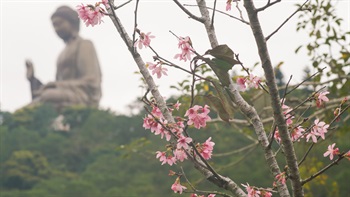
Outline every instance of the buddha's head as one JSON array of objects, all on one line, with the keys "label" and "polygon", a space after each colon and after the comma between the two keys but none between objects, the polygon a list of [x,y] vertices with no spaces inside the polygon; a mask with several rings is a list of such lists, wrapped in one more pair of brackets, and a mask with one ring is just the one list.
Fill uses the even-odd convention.
[{"label": "buddha's head", "polygon": [[72,37],[76,36],[79,32],[80,20],[76,11],[71,8],[67,6],[61,6],[55,11],[51,17],[51,20],[54,28],[58,36],[64,40],[65,41],[69,40]]}]

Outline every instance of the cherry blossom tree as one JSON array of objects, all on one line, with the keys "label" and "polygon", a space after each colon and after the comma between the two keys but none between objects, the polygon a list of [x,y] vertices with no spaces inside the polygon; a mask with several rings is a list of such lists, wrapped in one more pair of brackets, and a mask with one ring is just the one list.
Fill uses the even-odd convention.
[{"label": "cherry blossom tree", "polygon": [[[205,28],[211,47],[203,53],[201,49],[196,49],[190,37],[177,35],[173,33],[178,41],[178,51],[174,51],[174,58],[184,62],[185,67],[161,56],[152,47],[152,42],[158,38],[148,30],[138,29],[138,6],[140,1],[136,0],[134,12],[134,30],[132,36],[127,33],[117,11],[130,2],[116,6],[113,0],[105,0],[92,5],[78,5],[77,10],[81,19],[85,22],[86,26],[94,26],[101,23],[103,16],[109,16],[132,56],[147,86],[148,91],[143,98],[148,113],[143,120],[143,127],[168,142],[166,150],[158,150],[155,154],[155,159],[159,159],[161,165],[168,165],[173,166],[183,162],[192,162],[195,169],[202,173],[205,178],[215,185],[226,190],[228,192],[208,191],[199,190],[192,185],[183,169],[179,172],[170,171],[169,175],[176,177],[173,185],[168,187],[176,193],[191,193],[191,196],[210,196],[264,197],[277,196],[288,197],[292,196],[301,197],[305,195],[303,185],[326,171],[345,158],[349,158],[350,152],[346,150],[340,150],[334,142],[320,157],[329,157],[331,163],[309,177],[301,177],[300,168],[311,150],[318,142],[327,139],[331,125],[347,112],[349,105],[345,96],[339,98],[329,99],[332,95],[319,80],[312,84],[312,79],[322,75],[322,68],[317,72],[298,84],[293,85],[289,82],[283,87],[277,87],[274,71],[267,44],[268,40],[280,30],[295,14],[312,11],[317,12],[319,8],[330,9],[331,3],[325,4],[313,3],[307,0],[296,9],[277,29],[267,36],[263,34],[258,13],[266,11],[271,7],[280,2],[267,0],[265,6],[257,8],[252,0],[229,0],[224,3],[214,0],[213,6],[208,6],[206,0],[196,0],[196,5],[185,5],[177,0],[173,0],[174,4],[190,18],[202,24]],[[210,162],[217,142],[210,136],[203,142],[196,141],[196,132],[189,132],[189,128],[193,127],[198,130],[215,121],[221,121],[233,124],[252,126],[255,135],[251,136],[260,146],[264,153],[266,165],[274,179],[268,189],[252,185],[257,183],[238,183],[229,175],[219,174]],[[218,43],[214,20],[217,13],[222,13],[249,26],[254,37],[265,77],[258,77],[240,61],[238,53],[234,53],[232,49],[226,44]],[[181,70],[191,75],[192,81],[189,92],[190,96],[190,103],[167,103],[158,89],[153,77],[161,78],[167,76],[170,71],[166,68],[173,68]],[[249,89],[269,97],[271,112],[267,118],[262,118],[254,107],[241,94]],[[316,90],[303,100],[292,106],[286,104],[291,102],[288,97],[291,92],[296,91],[299,87],[312,85]],[[214,89],[213,94],[204,95],[208,102],[202,105],[195,101],[197,92],[195,85],[205,83]],[[321,30],[312,33],[316,36],[315,44],[308,44],[308,49],[317,66],[322,62],[326,62],[327,56],[320,60],[316,53],[311,53],[320,37]],[[310,147],[300,159],[296,154],[295,148],[301,141],[309,143]],[[316,116],[327,110],[334,110],[334,119],[327,123]],[[146,62],[137,50],[152,50],[154,62]],[[345,47],[341,47],[344,66],[349,66],[349,50]],[[245,73],[243,76],[236,76],[229,73],[234,65],[240,66]],[[282,152],[287,166],[283,168],[276,158],[278,152]],[[185,106],[189,106],[183,116],[175,116],[173,112]],[[315,109],[315,113],[307,118],[301,119],[303,113],[311,108]],[[195,15],[186,7],[195,6],[199,9],[200,16]],[[214,109],[221,119],[214,119],[208,115]],[[245,119],[238,119],[233,116],[238,109]],[[299,23],[299,29],[308,26],[307,22]],[[233,9],[238,13],[238,17],[229,14]],[[342,72],[342,77],[349,79],[349,73]],[[272,143],[277,143],[279,148],[277,150],[272,147]],[[317,19],[311,19],[311,24],[315,26]],[[271,131],[267,130],[265,125],[271,125]],[[243,17],[242,5],[247,16]],[[337,39],[347,41],[345,36]],[[287,188],[287,183],[291,183],[291,189]],[[342,80],[336,83],[343,86]],[[220,11],[219,7],[223,8],[226,12]],[[313,102],[307,107],[306,102]],[[237,5],[235,10],[231,5]],[[282,95],[279,90],[285,90]],[[337,61],[333,64],[342,64]]]}]

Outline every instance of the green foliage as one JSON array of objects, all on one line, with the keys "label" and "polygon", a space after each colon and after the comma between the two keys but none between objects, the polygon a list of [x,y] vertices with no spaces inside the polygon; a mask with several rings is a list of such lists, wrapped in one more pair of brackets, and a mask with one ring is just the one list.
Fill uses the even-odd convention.
[{"label": "green foliage", "polygon": [[22,151],[17,151],[13,152],[10,158],[4,163],[1,169],[2,178],[1,176],[1,182],[6,188],[29,189],[38,182],[49,177],[51,173],[47,160],[44,156],[37,152],[33,152],[25,150],[20,150]]},{"label": "green foliage", "polygon": [[[349,89],[347,88],[350,84],[349,80],[347,80],[350,74],[349,72],[350,64],[349,58],[350,54],[349,48],[350,42],[349,38],[350,32],[343,32],[343,19],[337,16],[335,8],[336,1],[328,0],[317,0],[308,2],[308,9],[307,9],[299,15],[299,21],[297,25],[297,31],[305,31],[309,34],[310,42],[302,45],[296,49],[296,53],[300,52],[301,47],[302,48],[306,49],[307,53],[310,57],[312,67],[321,72],[322,74],[315,77],[312,79],[316,82],[325,81],[321,79],[330,77],[335,79],[329,89],[333,95],[342,96],[348,95]],[[328,68],[325,70],[321,70],[324,68]]]}]

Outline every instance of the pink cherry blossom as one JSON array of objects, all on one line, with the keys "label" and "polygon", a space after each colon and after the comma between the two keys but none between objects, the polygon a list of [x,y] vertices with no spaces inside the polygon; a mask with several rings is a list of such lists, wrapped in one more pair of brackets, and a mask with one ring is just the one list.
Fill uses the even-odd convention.
[{"label": "pink cherry blossom", "polygon": [[98,3],[96,6],[90,5],[84,6],[86,5],[81,4],[81,5],[76,6],[79,17],[85,22],[86,26],[92,25],[90,26],[94,27],[93,26],[101,23],[102,21],[102,17],[104,16],[104,12],[103,8],[100,7]]},{"label": "pink cherry blossom", "polygon": [[231,1],[233,0],[227,0],[226,5],[226,11],[230,11],[231,9]]},{"label": "pink cherry blossom", "polygon": [[181,107],[181,102],[180,104],[178,100],[177,103],[174,104],[174,108],[177,110],[179,110],[180,105]]},{"label": "pink cherry blossom", "polygon": [[247,87],[246,88],[245,82],[246,84],[246,78],[242,77],[238,77],[236,81],[236,82],[238,86],[239,91],[245,91]]},{"label": "pink cherry blossom", "polygon": [[180,184],[180,181],[178,177],[175,182],[171,187],[171,189],[175,192],[173,193],[177,193],[182,194],[183,190],[187,189],[186,187]]},{"label": "pink cherry blossom", "polygon": [[315,134],[316,132],[319,137],[320,135],[322,139],[325,139],[325,133],[329,132],[328,131],[327,129],[329,128],[329,125],[322,121],[321,123],[319,120],[320,119],[316,119],[314,122],[315,125],[313,126],[312,130],[314,130]]},{"label": "pink cherry blossom", "polygon": [[244,186],[248,194],[247,197],[259,197],[260,193],[261,192],[257,190],[253,187],[252,187],[247,183],[246,185],[242,184],[243,188]]},{"label": "pink cherry blossom", "polygon": [[161,139],[165,138],[164,137],[164,136],[166,137],[166,141],[170,141],[171,137],[171,134],[167,131],[160,125],[159,125],[155,131],[154,134],[157,135],[161,135]]},{"label": "pink cherry blossom", "polygon": [[291,108],[290,107],[286,105],[285,104],[285,99],[281,99],[281,107],[283,110],[287,110]]},{"label": "pink cherry blossom", "polygon": [[303,137],[303,133],[306,131],[300,126],[299,126],[295,128],[291,131],[291,137],[292,141],[300,141],[300,137],[301,138]]},{"label": "pink cherry blossom", "polygon": [[286,176],[285,172],[283,172],[281,173],[276,175],[275,178],[276,181],[282,184],[286,184]]},{"label": "pink cherry blossom", "polygon": [[335,155],[336,155],[340,154],[339,149],[340,148],[334,148],[334,147],[336,143],[332,143],[334,144],[328,146],[328,150],[322,155],[325,157],[327,157],[329,154],[330,160],[333,160],[334,156]]},{"label": "pink cherry blossom", "polygon": [[261,197],[272,197],[272,193],[267,191],[261,191]]},{"label": "pink cherry blossom", "polygon": [[192,142],[192,138],[188,137],[186,137],[182,135],[182,137],[181,135],[177,141],[178,142],[177,145],[177,149],[181,149],[182,148],[187,149],[188,147],[188,143]]},{"label": "pink cherry blossom", "polygon": [[238,77],[236,81],[236,82],[238,86],[238,90],[241,91],[245,91],[247,88],[248,85],[251,89],[252,88],[258,89],[259,88],[259,84],[261,80],[259,77],[255,76],[252,74],[251,74],[247,77]]},{"label": "pink cherry blossom", "polygon": [[277,142],[278,143],[280,144],[281,142],[281,138],[277,127],[276,130],[274,134],[274,138]]},{"label": "pink cherry blossom", "polygon": [[188,110],[186,112],[185,116],[188,116],[189,119],[187,123],[189,125],[194,125],[195,128],[199,129],[206,126],[206,121],[211,120],[211,119],[208,115],[209,111],[210,113],[209,106],[205,105],[204,108],[200,106],[196,105],[194,106]]},{"label": "pink cherry blossom", "polygon": [[213,145],[214,147],[215,143],[211,141],[211,137],[209,137],[200,147],[200,149],[198,150],[200,154],[201,154],[203,158],[207,160],[211,158],[213,150]]},{"label": "pink cherry blossom", "polygon": [[210,194],[206,197],[215,197],[217,195],[215,194]]},{"label": "pink cherry blossom", "polygon": [[319,107],[323,106],[323,102],[325,102],[329,101],[329,100],[326,95],[330,93],[327,91],[323,92],[321,92],[321,93],[314,95],[318,97],[316,99],[316,103],[317,107]]},{"label": "pink cherry blossom", "polygon": [[158,151],[155,153],[157,153],[156,158],[159,158],[160,162],[162,162],[161,166],[162,165],[165,164],[167,161],[166,152],[162,152]]},{"label": "pink cherry blossom", "polygon": [[101,3],[107,8],[111,7],[110,6],[108,2],[108,0],[102,0]]},{"label": "pink cherry blossom", "polygon": [[259,88],[259,84],[261,80],[259,77],[255,76],[252,74],[250,74],[249,77],[248,83],[250,87],[255,87],[253,88],[257,89]]},{"label": "pink cherry blossom", "polygon": [[152,112],[151,111],[152,115],[158,118],[163,118],[163,115],[161,111],[158,107],[154,106],[153,105]]},{"label": "pink cherry blossom", "polygon": [[159,158],[160,162],[162,162],[161,166],[162,165],[164,165],[166,163],[170,165],[171,167],[174,164],[176,164],[176,158],[171,155],[169,155],[167,156],[166,152],[162,152],[158,151],[155,153],[157,153],[156,158]]},{"label": "pink cherry blossom", "polygon": [[191,60],[191,56],[193,53],[194,49],[192,48],[192,44],[190,39],[188,36],[184,38],[183,37],[179,37],[178,49],[179,48],[181,49],[181,53],[175,55],[174,57],[175,59],[179,58],[181,60],[188,61],[186,60]]},{"label": "pink cherry blossom", "polygon": [[175,155],[176,159],[182,162],[189,157],[187,156],[186,152],[182,149],[176,149],[174,152],[174,157]]},{"label": "pink cherry blossom", "polygon": [[318,133],[313,130],[311,130],[306,136],[306,141],[308,142],[310,138],[311,138],[314,143],[317,143],[317,139]]},{"label": "pink cherry blossom", "polygon": [[171,165],[176,164],[176,158],[170,155],[169,155],[166,160],[166,162],[169,164],[167,165],[173,166]]},{"label": "pink cherry blossom", "polygon": [[166,75],[167,77],[167,73],[166,72],[168,71],[167,68],[163,68],[161,64],[160,63],[154,64],[150,62],[147,62],[147,67],[148,65],[149,70],[152,70],[152,75],[157,74],[157,78],[161,78],[162,75]]},{"label": "pink cherry blossom", "polygon": [[160,129],[161,127],[162,126],[158,124],[158,122],[154,120],[154,118],[150,115],[148,115],[148,116],[144,118],[143,125],[144,128],[146,129],[150,129],[152,133]]},{"label": "pink cherry blossom", "polygon": [[149,32],[146,34],[142,32],[140,34],[139,40],[136,41],[134,45],[136,47],[137,45],[139,49],[142,49],[144,45],[146,49],[149,45],[150,46],[151,39],[156,37],[152,35],[151,34],[150,36],[151,32]]}]

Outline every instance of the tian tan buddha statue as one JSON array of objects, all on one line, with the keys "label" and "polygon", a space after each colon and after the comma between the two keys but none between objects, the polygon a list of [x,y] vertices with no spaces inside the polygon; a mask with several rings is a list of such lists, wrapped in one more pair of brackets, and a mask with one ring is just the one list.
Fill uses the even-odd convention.
[{"label": "tian tan buddha statue", "polygon": [[27,74],[27,78],[30,82],[32,97],[32,102],[28,105],[33,105],[41,103],[48,103],[52,104],[59,109],[66,106],[78,105],[82,106],[97,107],[101,97],[101,73],[96,51],[91,41],[83,39],[78,35],[80,22],[76,11],[66,6],[60,6],[53,14],[51,18],[53,26],[58,36],[65,42],[66,46],[60,54],[57,61],[57,66],[56,81],[43,85],[34,75],[34,68],[32,62],[26,60]]}]

